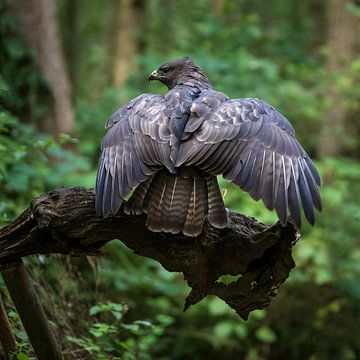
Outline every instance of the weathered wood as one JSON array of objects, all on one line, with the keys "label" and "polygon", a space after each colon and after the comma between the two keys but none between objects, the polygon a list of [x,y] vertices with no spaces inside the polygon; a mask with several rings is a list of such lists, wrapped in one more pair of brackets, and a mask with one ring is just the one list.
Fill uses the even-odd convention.
[{"label": "weathered wood", "polygon": [[15,262],[0,266],[0,270],[11,297],[37,357],[40,360],[59,360],[63,359],[52,330],[51,329],[48,322],[40,301],[34,288],[27,272],[21,260]]},{"label": "weathered wood", "polygon": [[[228,216],[228,226],[224,229],[216,229],[206,225],[203,233],[197,239],[178,234],[153,233],[145,227],[145,216],[126,216],[121,208],[118,214],[103,218],[96,215],[94,209],[94,191],[82,188],[57,189],[32,201],[31,206],[15,221],[0,231],[0,263],[5,263],[30,254],[45,254],[56,253],[76,255],[95,255],[101,253],[98,249],[108,241],[118,238],[137,254],[157,260],[169,271],[182,272],[192,290],[186,300],[185,308],[198,302],[207,295],[215,295],[222,299],[242,317],[246,319],[250,311],[267,306],[276,294],[277,289],[286,279],[291,269],[295,266],[291,254],[291,249],[299,236],[290,222],[285,228],[278,223],[272,227],[268,227],[251,218],[229,211]],[[239,276],[237,280],[227,285],[221,282],[220,276],[227,274]]]}]

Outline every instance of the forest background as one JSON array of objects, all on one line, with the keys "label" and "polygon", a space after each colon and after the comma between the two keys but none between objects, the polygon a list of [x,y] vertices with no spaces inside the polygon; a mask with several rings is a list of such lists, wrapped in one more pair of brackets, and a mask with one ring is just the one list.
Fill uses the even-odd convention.
[{"label": "forest background", "polygon": [[[0,0],[0,227],[4,226],[22,212],[34,196],[61,186],[94,186],[100,145],[106,119],[119,107],[142,92],[166,92],[162,85],[147,82],[147,75],[162,63],[183,56],[190,56],[204,69],[215,88],[233,97],[259,97],[272,104],[291,120],[300,141],[319,167],[322,178],[323,213],[318,215],[316,227],[304,226],[301,240],[293,250],[297,266],[273,303],[266,310],[253,312],[248,321],[243,321],[219,299],[209,298],[182,314],[182,305],[188,289],[181,275],[167,272],[154,261],[133,255],[119,240],[110,243],[103,249],[108,255],[101,258],[71,258],[59,256],[34,256],[25,261],[67,359],[285,359],[360,359],[360,304],[360,142],[360,9],[358,1],[336,0],[197,0],[27,0]],[[271,224],[277,220],[274,214],[228,183],[221,181],[227,207]],[[1,295],[6,305],[19,347],[16,357],[22,360],[35,358],[4,284],[0,279]]]}]

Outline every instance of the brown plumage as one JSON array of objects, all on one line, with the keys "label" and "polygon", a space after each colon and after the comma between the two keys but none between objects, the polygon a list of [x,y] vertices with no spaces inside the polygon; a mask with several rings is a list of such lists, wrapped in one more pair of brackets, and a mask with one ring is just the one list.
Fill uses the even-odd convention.
[{"label": "brown plumage", "polygon": [[239,186],[256,200],[262,199],[267,208],[276,210],[281,223],[285,225],[289,214],[296,227],[301,227],[301,206],[309,223],[314,223],[314,207],[321,211],[321,201],[319,193],[320,177],[313,163],[294,136],[294,130],[288,120],[267,103],[258,99],[230,99],[224,94],[213,90],[203,71],[187,57],[163,65],[149,76],[149,80],[159,80],[170,89],[164,96],[153,94],[144,94],[132,100],[110,117],[107,123],[109,130],[103,141],[96,186],[96,212],[105,216],[118,210],[121,205],[123,197],[137,187],[125,207],[125,213],[134,214],[147,213],[147,225],[150,230],[174,233],[182,232],[190,236],[198,236],[202,231],[206,219],[213,227],[222,228],[226,226],[226,213],[216,176],[220,174]]},{"label": "brown plumage", "polygon": [[141,214],[143,212],[148,214],[146,225],[153,231],[160,231],[172,233],[178,233],[181,231],[186,235],[192,236],[201,233],[206,217],[213,226],[222,227],[226,226],[226,215],[222,198],[215,176],[207,176],[203,173],[195,168],[189,168],[185,167],[180,169],[176,174],[172,174],[166,170],[159,171],[137,187],[133,194],[125,206],[125,213],[133,215]]}]

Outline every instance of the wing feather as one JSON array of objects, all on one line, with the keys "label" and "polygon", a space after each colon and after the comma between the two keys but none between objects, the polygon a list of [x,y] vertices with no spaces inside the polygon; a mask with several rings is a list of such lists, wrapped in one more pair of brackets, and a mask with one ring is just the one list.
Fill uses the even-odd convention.
[{"label": "wing feather", "polygon": [[[314,223],[314,207],[321,211],[321,201],[318,188],[320,184],[320,177],[313,163],[294,136],[295,132],[288,120],[266,102],[256,99],[247,99],[227,100],[213,107],[204,105],[205,101],[200,97],[191,109],[202,109],[190,116],[190,123],[193,115],[197,125],[192,135],[188,140],[181,144],[175,164],[177,167],[193,165],[204,171],[214,175],[222,173],[225,178],[233,182],[249,193],[256,200],[262,199],[266,207],[276,212],[282,224],[286,224],[289,212],[295,225],[299,228],[301,224],[301,206],[309,223]],[[207,99],[211,98],[211,94],[207,94]]]},{"label": "wing feather", "polygon": [[260,173],[257,178],[258,186],[257,188],[254,188],[254,193],[249,193],[258,201],[261,197],[265,204],[267,208],[271,208],[272,199],[273,181],[272,171],[273,167],[272,162],[273,164],[273,151],[267,149],[263,149],[263,155],[261,165]]},{"label": "wing feather", "polygon": [[279,190],[276,195],[276,200],[275,205],[274,207],[279,219],[282,224],[286,224],[287,220],[288,196],[288,185],[286,165],[285,159],[283,155],[281,155],[281,168],[279,182]]},{"label": "wing feather", "polygon": [[299,188],[298,190],[297,173],[296,168],[291,158],[290,159],[291,167],[290,182],[288,190],[288,203],[291,216],[295,224],[299,227],[301,227],[301,218],[300,199]]},{"label": "wing feather", "polygon": [[96,210],[98,214],[106,215],[116,212],[121,205],[123,199],[133,187],[143,182],[161,166],[169,167],[173,166],[170,161],[170,147],[169,143],[170,135],[168,128],[168,118],[165,114],[166,110],[166,102],[163,96],[152,94],[145,94],[131,100],[128,104],[117,111],[107,122],[108,132],[103,141],[100,158],[96,186]]},{"label": "wing feather", "polygon": [[299,190],[301,198],[305,216],[309,222],[309,223],[314,224],[315,219],[313,201],[309,187],[308,183],[307,183],[303,168],[302,161],[299,161],[299,180],[298,182],[299,186]]}]

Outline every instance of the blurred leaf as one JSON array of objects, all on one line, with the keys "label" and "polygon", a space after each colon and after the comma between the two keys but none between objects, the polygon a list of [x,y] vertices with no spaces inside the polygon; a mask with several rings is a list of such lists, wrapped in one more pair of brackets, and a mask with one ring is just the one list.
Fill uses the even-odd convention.
[{"label": "blurred leaf", "polygon": [[267,313],[263,310],[255,310],[250,313],[251,320],[252,319],[260,320],[265,318],[266,314]]},{"label": "blurred leaf", "polygon": [[234,329],[233,323],[232,323],[228,321],[220,321],[222,322],[218,322],[214,327],[214,332],[216,336],[222,338],[226,338],[230,336]]},{"label": "blurred leaf", "polygon": [[261,326],[255,333],[255,334],[258,340],[265,343],[273,343],[277,341],[277,337],[273,330],[268,327],[264,326]]},{"label": "blurred leaf", "polygon": [[17,360],[30,360],[30,359],[27,355],[22,352],[19,352],[17,355]]},{"label": "blurred leaf", "polygon": [[97,323],[93,324],[89,331],[94,337],[100,337],[109,334],[116,333],[117,331],[116,327],[105,323]]},{"label": "blurred leaf", "polygon": [[96,305],[92,307],[91,307],[89,311],[89,313],[91,316],[97,314],[102,311],[102,308],[100,306]]},{"label": "blurred leaf", "polygon": [[161,324],[167,326],[173,324],[175,320],[172,316],[167,315],[163,314],[160,314],[156,316],[156,320]]},{"label": "blurred leaf", "polygon": [[213,300],[212,298],[209,304],[209,311],[212,316],[216,316],[221,315],[228,313],[229,313],[229,308],[227,304],[223,301],[219,299],[215,298]]},{"label": "blurred leaf", "polygon": [[243,323],[240,323],[235,325],[234,330],[237,336],[241,339],[246,339],[248,335],[248,330],[247,326]]},{"label": "blurred leaf", "polygon": [[125,329],[134,334],[137,334],[140,328],[141,327],[137,324],[133,323],[131,324],[122,324],[121,326]]},{"label": "blurred leaf", "polygon": [[217,281],[219,283],[221,283],[227,285],[232,283],[235,282],[240,279],[242,275],[241,274],[237,275],[233,275],[227,274],[228,275],[223,275],[218,278]]}]

